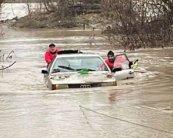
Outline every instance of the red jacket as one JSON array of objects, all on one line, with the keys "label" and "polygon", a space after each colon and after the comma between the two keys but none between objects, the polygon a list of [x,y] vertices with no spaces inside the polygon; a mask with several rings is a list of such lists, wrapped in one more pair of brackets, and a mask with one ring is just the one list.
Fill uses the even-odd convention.
[{"label": "red jacket", "polygon": [[55,52],[56,53],[52,53],[48,50],[46,51],[45,56],[45,61],[48,63],[46,64],[50,64],[52,61],[56,56],[61,49],[57,48]]},{"label": "red jacket", "polygon": [[112,69],[114,65],[114,61],[113,63],[111,62],[107,59],[105,61],[107,65],[108,65],[111,70],[112,70]]}]

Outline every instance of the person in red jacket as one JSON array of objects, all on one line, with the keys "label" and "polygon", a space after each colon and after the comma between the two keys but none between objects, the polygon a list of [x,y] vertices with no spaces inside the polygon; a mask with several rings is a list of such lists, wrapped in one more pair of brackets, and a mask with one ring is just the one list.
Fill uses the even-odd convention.
[{"label": "person in red jacket", "polygon": [[114,68],[114,63],[115,59],[114,52],[113,51],[109,51],[107,55],[107,57],[109,58],[105,59],[106,64],[108,65],[111,70]]},{"label": "person in red jacket", "polygon": [[108,58],[105,60],[106,64],[108,65],[112,72],[120,71],[124,69],[128,69],[132,67],[131,66],[133,65],[133,63],[131,60],[130,62],[127,56],[123,54],[120,54],[115,56],[113,51],[109,51],[107,55]]},{"label": "person in red jacket", "polygon": [[45,56],[45,60],[48,65],[49,65],[59,52],[60,51],[62,50],[60,48],[56,48],[55,44],[51,43],[53,44],[49,44],[49,49],[46,51]]}]

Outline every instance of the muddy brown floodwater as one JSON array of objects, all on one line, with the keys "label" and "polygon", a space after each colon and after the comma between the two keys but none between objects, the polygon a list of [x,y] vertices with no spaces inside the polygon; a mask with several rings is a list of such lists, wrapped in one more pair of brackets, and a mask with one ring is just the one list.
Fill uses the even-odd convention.
[{"label": "muddy brown floodwater", "polygon": [[137,73],[134,79],[119,81],[116,87],[93,88],[85,89],[70,89],[51,91],[46,88],[41,70],[45,65],[43,54],[49,43],[53,42],[63,49],[79,49],[85,52],[89,52],[98,53],[105,58],[107,51],[111,49],[101,37],[92,37],[92,33],[88,31],[66,30],[61,31],[53,30],[35,30],[21,31],[4,28],[8,31],[0,41],[0,49],[6,54],[13,50],[15,53],[12,58],[4,62],[0,61],[0,66],[10,64],[14,59],[17,63],[3,72],[0,70],[0,138],[67,138],[71,137],[78,138],[173,138],[173,48],[157,49],[151,49],[139,50],[127,53],[131,60],[139,59],[139,66],[147,71],[144,73]]}]

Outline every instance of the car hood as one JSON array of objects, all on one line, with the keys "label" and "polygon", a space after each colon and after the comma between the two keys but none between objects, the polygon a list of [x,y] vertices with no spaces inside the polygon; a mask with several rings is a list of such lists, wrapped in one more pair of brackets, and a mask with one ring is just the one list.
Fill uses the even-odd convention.
[{"label": "car hood", "polygon": [[52,73],[49,77],[49,79],[52,83],[53,84],[81,84],[92,83],[109,82],[115,81],[115,78],[114,77],[110,77],[111,75],[111,73],[107,71],[91,71],[87,73],[73,72],[61,72],[53,74]]}]

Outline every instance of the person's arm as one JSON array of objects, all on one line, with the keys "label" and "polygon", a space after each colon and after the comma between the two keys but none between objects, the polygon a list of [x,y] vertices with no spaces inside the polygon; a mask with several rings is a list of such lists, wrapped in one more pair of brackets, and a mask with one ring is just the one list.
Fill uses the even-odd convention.
[{"label": "person's arm", "polygon": [[56,50],[57,54],[61,51],[61,48],[57,48]]}]

